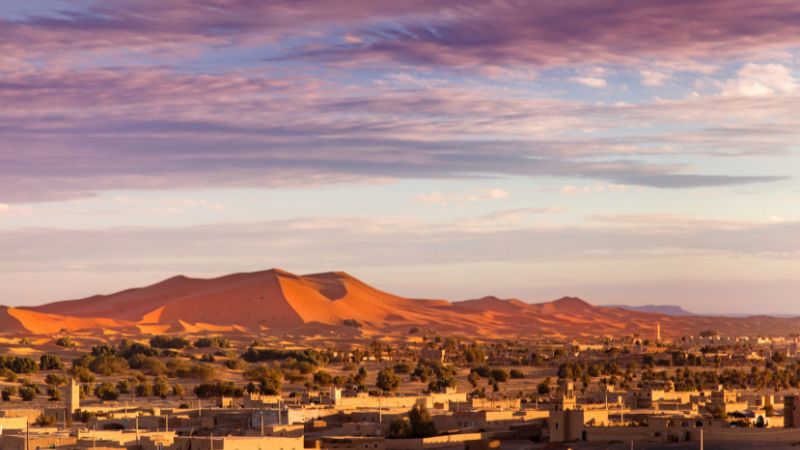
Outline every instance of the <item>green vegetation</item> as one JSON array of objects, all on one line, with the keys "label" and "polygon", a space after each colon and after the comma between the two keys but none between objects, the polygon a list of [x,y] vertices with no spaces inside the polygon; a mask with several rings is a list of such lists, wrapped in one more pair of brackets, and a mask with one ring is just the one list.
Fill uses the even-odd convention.
[{"label": "green vegetation", "polygon": [[150,346],[155,348],[164,349],[182,349],[186,348],[190,346],[190,342],[184,338],[177,336],[161,335],[157,335],[150,339]]},{"label": "green vegetation", "polygon": [[198,385],[194,390],[195,395],[201,398],[207,398],[223,396],[240,397],[244,395],[244,390],[231,382],[224,382],[218,381],[213,383],[206,383]]},{"label": "green vegetation", "polygon": [[199,339],[194,343],[195,347],[200,348],[216,347],[219,348],[228,348],[230,345],[229,341],[223,337],[217,336],[211,337],[204,337]]},{"label": "green vegetation", "polygon": [[385,392],[394,392],[399,388],[401,381],[391,368],[386,368],[380,371],[379,371],[377,375],[376,386],[380,389]]},{"label": "green vegetation", "polygon": [[394,421],[390,424],[388,438],[421,438],[433,436],[437,434],[436,428],[431,418],[429,413],[425,407],[417,405],[412,408],[408,414],[408,419],[399,419]]}]

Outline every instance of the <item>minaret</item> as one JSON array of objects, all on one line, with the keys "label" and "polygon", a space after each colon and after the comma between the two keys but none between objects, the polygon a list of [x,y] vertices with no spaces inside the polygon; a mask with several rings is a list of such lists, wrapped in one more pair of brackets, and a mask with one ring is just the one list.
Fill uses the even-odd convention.
[{"label": "minaret", "polygon": [[68,413],[73,414],[80,409],[80,385],[76,382],[74,378],[71,378],[69,384],[66,388],[66,408]]},{"label": "minaret", "polygon": [[660,322],[657,322],[656,329],[656,342],[659,343],[661,342],[661,333]]}]

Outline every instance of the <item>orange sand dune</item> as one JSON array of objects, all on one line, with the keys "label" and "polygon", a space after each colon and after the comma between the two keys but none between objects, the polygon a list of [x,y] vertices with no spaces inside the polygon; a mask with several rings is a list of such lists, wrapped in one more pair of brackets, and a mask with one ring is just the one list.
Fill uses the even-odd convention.
[{"label": "orange sand dune", "polygon": [[0,332],[7,334],[15,333],[48,334],[66,330],[130,330],[143,334],[171,332],[196,333],[257,332],[275,336],[301,334],[305,336],[346,335],[361,334],[365,336],[407,336],[411,327],[439,332],[486,338],[528,338],[637,335],[654,336],[657,322],[665,336],[696,335],[702,330],[712,328],[728,334],[787,334],[800,327],[800,319],[762,317],[736,318],[697,316],[678,317],[592,305],[576,297],[565,297],[556,301],[534,304],[515,299],[506,300],[491,296],[459,302],[402,298],[379,290],[343,272],[321,273],[301,276],[277,269],[251,273],[239,273],[211,279],[199,279],[177,276],[149,286],[75,300],[57,302],[30,308],[0,308]]},{"label": "orange sand dune", "polygon": [[17,320],[22,326],[27,331],[34,334],[53,334],[61,332],[63,330],[71,331],[86,330],[100,330],[106,328],[120,328],[129,326],[132,324],[109,318],[90,318],[74,317],[51,314],[47,314],[25,309],[15,308],[8,308],[6,312],[11,317]]}]

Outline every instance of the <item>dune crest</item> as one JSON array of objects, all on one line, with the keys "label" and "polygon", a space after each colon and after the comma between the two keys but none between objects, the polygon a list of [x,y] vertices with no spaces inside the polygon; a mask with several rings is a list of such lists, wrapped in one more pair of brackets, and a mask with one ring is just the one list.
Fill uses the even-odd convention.
[{"label": "dune crest", "polygon": [[491,296],[457,302],[404,298],[379,290],[344,272],[329,272],[298,276],[278,268],[250,273],[239,273],[208,279],[176,276],[148,286],[80,299],[56,302],[34,307],[0,307],[0,331],[4,334],[51,334],[66,331],[96,330],[105,333],[126,331],[140,334],[177,333],[211,333],[246,332],[308,334],[360,334],[364,336],[407,336],[412,328],[431,330],[439,333],[490,338],[610,337],[634,334],[654,338],[656,325],[660,323],[663,336],[697,335],[701,330],[714,329],[731,335],[787,334],[800,327],[800,319],[764,317],[739,318],[696,316],[679,317],[612,307],[595,306],[577,297],[564,297],[551,302],[528,303],[518,299],[503,299]]}]

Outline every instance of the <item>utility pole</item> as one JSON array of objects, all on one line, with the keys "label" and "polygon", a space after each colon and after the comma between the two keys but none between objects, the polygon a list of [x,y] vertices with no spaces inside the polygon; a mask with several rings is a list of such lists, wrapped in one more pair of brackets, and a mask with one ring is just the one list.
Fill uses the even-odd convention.
[{"label": "utility pole", "polygon": [[701,427],[700,434],[700,450],[704,450],[704,431]]},{"label": "utility pole", "polygon": [[264,437],[264,420],[263,411],[260,411],[260,424],[261,436]]},{"label": "utility pole", "polygon": [[25,446],[25,450],[29,450],[29,419],[26,419],[26,429]]}]

